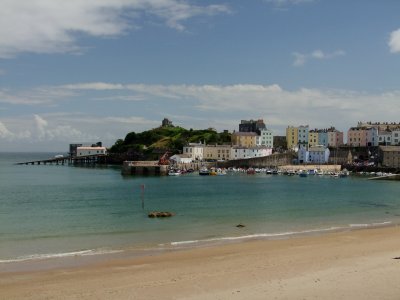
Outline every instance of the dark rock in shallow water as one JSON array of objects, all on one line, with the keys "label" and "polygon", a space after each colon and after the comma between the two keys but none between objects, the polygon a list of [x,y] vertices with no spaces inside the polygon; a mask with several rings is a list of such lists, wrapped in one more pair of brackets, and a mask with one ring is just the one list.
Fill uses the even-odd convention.
[{"label": "dark rock in shallow water", "polygon": [[156,211],[154,212],[150,212],[148,215],[149,218],[161,218],[170,217],[174,216],[174,213],[170,212],[160,212]]},{"label": "dark rock in shallow water", "polygon": [[241,224],[236,225],[237,228],[242,228],[246,226],[244,225],[240,223]]}]

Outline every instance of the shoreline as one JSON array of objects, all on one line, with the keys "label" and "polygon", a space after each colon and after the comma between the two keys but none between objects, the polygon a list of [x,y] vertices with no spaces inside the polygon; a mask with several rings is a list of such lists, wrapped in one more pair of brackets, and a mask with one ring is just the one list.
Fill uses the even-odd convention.
[{"label": "shoreline", "polygon": [[77,249],[71,252],[34,254],[13,258],[0,260],[0,273],[25,272],[31,272],[49,270],[60,268],[77,268],[112,259],[118,259],[122,258],[129,259],[157,255],[161,255],[172,252],[213,247],[258,241],[268,241],[292,239],[325,235],[335,233],[392,227],[400,226],[399,222],[385,221],[380,223],[356,224],[350,224],[347,226],[337,226],[296,231],[269,233],[252,233],[234,236],[225,236],[205,239],[193,240],[174,241],[159,244],[149,245],[117,247],[112,247],[92,249]]},{"label": "shoreline", "polygon": [[10,272],[0,272],[0,289],[5,299],[19,299],[23,298],[36,299],[50,298],[77,299],[106,299],[110,298],[123,299],[252,299],[299,299],[299,297],[325,299],[397,299],[400,294],[400,287],[397,280],[400,276],[400,260],[394,258],[400,256],[400,225],[392,225],[373,228],[365,228],[315,235],[309,235],[283,239],[251,240],[170,251],[134,257],[124,256],[116,256],[73,267],[57,266],[49,270]]}]

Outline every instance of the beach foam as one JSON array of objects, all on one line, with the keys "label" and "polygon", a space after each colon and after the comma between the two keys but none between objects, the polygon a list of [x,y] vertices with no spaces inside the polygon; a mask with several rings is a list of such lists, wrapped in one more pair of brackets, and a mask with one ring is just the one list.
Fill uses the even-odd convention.
[{"label": "beach foam", "polygon": [[61,258],[77,256],[87,256],[94,255],[109,254],[122,252],[122,250],[115,250],[95,249],[91,249],[89,250],[75,251],[73,252],[59,253],[35,254],[29,255],[17,257],[18,258],[10,259],[0,260],[0,263],[11,263],[28,261],[39,260],[49,259],[56,258]]},{"label": "beach foam", "polygon": [[[217,242],[232,241],[236,241],[254,239],[272,239],[282,237],[288,237],[300,235],[315,234],[329,232],[339,231],[357,228],[370,228],[390,225],[393,223],[390,221],[385,221],[385,222],[365,224],[349,224],[347,228],[347,226],[338,226],[326,228],[314,229],[299,231],[293,231],[277,233],[262,233],[246,235],[241,236],[225,237],[212,238],[206,239],[194,240],[171,242],[170,245],[173,246],[187,246],[191,245],[212,243]],[[165,244],[161,244],[158,246],[162,246]]]}]

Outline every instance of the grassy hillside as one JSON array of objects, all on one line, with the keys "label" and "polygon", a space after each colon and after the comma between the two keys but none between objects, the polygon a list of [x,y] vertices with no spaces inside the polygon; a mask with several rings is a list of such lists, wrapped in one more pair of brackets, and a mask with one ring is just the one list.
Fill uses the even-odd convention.
[{"label": "grassy hillside", "polygon": [[139,133],[131,132],[126,135],[125,139],[118,139],[115,143],[109,150],[110,153],[134,153],[147,159],[158,159],[159,155],[164,151],[170,151],[173,153],[179,153],[187,143],[195,143],[200,142],[208,144],[215,143],[230,143],[231,139],[231,134],[226,132],[219,133],[212,129],[196,130],[191,129],[189,130],[179,127],[169,126],[171,127],[160,127]]}]

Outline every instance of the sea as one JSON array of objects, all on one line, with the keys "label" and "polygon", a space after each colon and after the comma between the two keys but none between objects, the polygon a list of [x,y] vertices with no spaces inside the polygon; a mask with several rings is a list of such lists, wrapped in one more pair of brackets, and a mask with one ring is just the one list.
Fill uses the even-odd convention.
[{"label": "sea", "polygon": [[[120,166],[34,165],[18,165],[14,163],[54,157],[55,153],[0,153],[0,270],[10,270],[10,267],[39,261],[54,262],[62,258],[95,257],[100,258],[112,254],[143,255],[165,251],[258,239],[275,239],[290,238],[307,234],[325,234],[330,232],[395,225],[400,224],[400,183],[396,181],[373,181],[364,176],[350,176],[346,178],[335,178],[328,176],[310,176],[306,177],[262,174],[229,173],[225,176],[200,176],[196,173],[174,176],[122,176]],[[169,218],[149,218],[148,213],[153,211],[167,211],[175,214]]]}]

